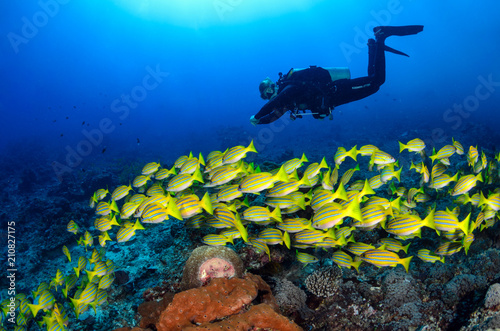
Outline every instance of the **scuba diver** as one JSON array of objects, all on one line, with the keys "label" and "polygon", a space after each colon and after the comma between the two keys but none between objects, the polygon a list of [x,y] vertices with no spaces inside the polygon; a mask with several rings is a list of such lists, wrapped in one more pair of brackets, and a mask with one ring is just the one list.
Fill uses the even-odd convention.
[{"label": "scuba diver", "polygon": [[423,30],[423,25],[410,25],[406,26],[378,26],[373,29],[376,39],[368,39],[368,76],[350,79],[350,72],[348,68],[323,68],[315,66],[304,69],[291,69],[285,76],[280,71],[278,80],[275,84],[271,79],[267,78],[260,83],[259,88],[261,98],[268,101],[257,114],[250,117],[251,124],[267,124],[275,121],[287,111],[291,112],[291,119],[300,118],[305,114],[305,110],[310,110],[314,118],[322,119],[328,116],[332,119],[332,111],[334,107],[364,98],[375,93],[385,81],[385,51],[405,56],[409,55],[384,45],[385,39],[390,36],[403,36],[417,34]]}]

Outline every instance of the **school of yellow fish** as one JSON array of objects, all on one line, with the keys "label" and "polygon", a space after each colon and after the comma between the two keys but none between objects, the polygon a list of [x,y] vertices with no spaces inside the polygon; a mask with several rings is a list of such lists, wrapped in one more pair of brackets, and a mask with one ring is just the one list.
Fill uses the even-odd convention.
[{"label": "school of yellow fish", "polygon": [[[68,319],[62,303],[58,303],[52,289],[61,288],[61,293],[77,317],[91,306],[95,312],[96,307],[106,302],[106,291],[114,281],[114,263],[104,257],[107,241],[126,242],[134,238],[138,230],[145,230],[153,224],[171,221],[181,221],[189,228],[211,227],[217,232],[203,237],[203,243],[209,245],[225,245],[239,239],[270,256],[269,246],[280,244],[295,250],[297,260],[304,264],[317,262],[318,258],[303,250],[320,248],[331,251],[331,260],[340,267],[359,269],[363,262],[379,267],[402,265],[408,273],[412,256],[404,257],[410,245],[403,242],[422,235],[422,228],[430,228],[440,236],[440,242],[434,250],[420,249],[416,255],[425,262],[445,262],[445,257],[464,249],[466,253],[474,240],[474,232],[493,226],[499,217],[500,203],[499,172],[500,154],[489,158],[472,145],[467,151],[457,140],[426,157],[425,142],[417,138],[405,143],[399,142],[400,153],[414,153],[407,178],[401,178],[402,169],[395,157],[373,145],[355,146],[348,150],[340,146],[328,163],[324,157],[319,163],[308,163],[307,155],[284,162],[279,168],[266,172],[244,160],[248,153],[257,153],[252,142],[247,146],[236,146],[224,151],[213,151],[204,159],[200,152],[197,158],[191,154],[179,157],[169,170],[156,162],[148,163],[129,185],[121,185],[110,192],[103,188],[94,193],[89,203],[96,213],[94,224],[97,234],[81,230],[73,220],[68,223],[67,230],[75,234],[80,246],[92,248],[91,256],[73,259],[66,246],[62,248],[69,261],[77,262],[73,273],[65,276],[59,269],[50,283],[42,282],[30,298],[22,294],[16,295],[17,330],[25,330],[29,320],[44,312],[43,318],[37,318],[37,323],[49,330],[68,330]],[[380,227],[387,234],[376,246],[354,240],[357,231],[369,231]],[[8,317],[9,302],[1,303],[2,325]],[[340,171],[347,158],[356,161],[356,166]],[[437,200],[450,202],[444,210],[435,208]],[[420,181],[416,186],[403,186],[403,182],[415,182]],[[351,180],[357,171],[363,178],[356,181]],[[452,166],[467,160],[466,165],[458,169]],[[301,212],[311,216],[303,219],[296,215]],[[101,248],[96,248],[95,238]]]}]

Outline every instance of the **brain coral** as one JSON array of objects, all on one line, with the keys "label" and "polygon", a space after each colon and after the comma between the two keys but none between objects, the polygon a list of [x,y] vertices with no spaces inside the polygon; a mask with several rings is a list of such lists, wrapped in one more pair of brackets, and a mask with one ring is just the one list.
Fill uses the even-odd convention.
[{"label": "brain coral", "polygon": [[209,282],[212,278],[225,278],[242,277],[244,270],[243,262],[239,257],[232,249],[222,246],[202,246],[195,249],[191,254],[185,265],[183,272],[183,276],[181,285],[184,290],[198,287]]}]

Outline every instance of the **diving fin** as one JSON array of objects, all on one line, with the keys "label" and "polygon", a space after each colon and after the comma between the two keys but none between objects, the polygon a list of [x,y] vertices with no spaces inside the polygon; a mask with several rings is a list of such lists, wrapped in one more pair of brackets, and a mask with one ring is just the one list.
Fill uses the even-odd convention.
[{"label": "diving fin", "polygon": [[405,26],[378,26],[374,28],[373,29],[375,35],[377,36],[386,37],[384,38],[391,36],[404,36],[417,34],[422,31],[423,31],[423,25],[409,25]]},{"label": "diving fin", "polygon": [[410,56],[405,53],[392,48],[386,45],[382,45],[384,46],[384,51],[386,51],[396,54],[408,57]]}]

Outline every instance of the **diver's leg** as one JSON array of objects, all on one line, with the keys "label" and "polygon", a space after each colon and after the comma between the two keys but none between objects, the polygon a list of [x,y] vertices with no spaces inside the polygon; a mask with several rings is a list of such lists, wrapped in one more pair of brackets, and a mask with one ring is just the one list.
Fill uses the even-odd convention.
[{"label": "diver's leg", "polygon": [[371,76],[373,85],[380,86],[385,82],[386,76],[386,67],[385,52],[385,48],[384,41],[378,40],[374,42],[374,48],[373,71],[373,75]]},{"label": "diver's leg", "polygon": [[368,41],[368,76],[351,79],[340,80],[336,82],[336,96],[334,97],[335,103],[333,106],[337,106],[362,99],[378,91],[379,87],[385,82],[385,57],[383,40],[381,43],[370,38]]},{"label": "diver's leg", "polygon": [[368,76],[373,76],[375,72],[375,59],[376,47],[376,43],[374,39],[370,38],[368,41]]},{"label": "diver's leg", "polygon": [[[423,30],[423,25],[409,25],[407,26],[378,26],[373,29],[375,35],[376,41],[372,39],[369,40],[369,51],[374,53],[373,63],[369,69],[368,75],[370,76],[371,69],[373,73],[373,84],[380,86],[385,82],[386,74],[385,51],[389,51],[398,54],[408,56],[407,54],[393,49],[385,45],[385,39],[390,36],[404,36],[417,34]],[[370,43],[375,46],[370,47]]]}]

